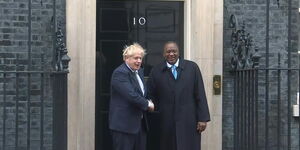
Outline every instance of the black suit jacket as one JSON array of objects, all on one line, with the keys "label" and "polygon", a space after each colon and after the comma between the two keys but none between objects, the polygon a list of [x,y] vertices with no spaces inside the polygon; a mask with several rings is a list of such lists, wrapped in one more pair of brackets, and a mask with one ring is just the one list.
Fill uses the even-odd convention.
[{"label": "black suit jacket", "polygon": [[148,82],[148,89],[149,97],[154,100],[159,108],[160,114],[160,124],[161,130],[160,141],[162,150],[168,149],[169,150],[174,150],[170,147],[174,145],[174,137],[175,135],[177,140],[176,142],[177,146],[176,150],[200,150],[200,135],[197,131],[197,122],[207,122],[210,120],[210,116],[207,102],[203,80],[200,70],[196,63],[184,59],[180,59],[177,69],[178,75],[175,81],[170,68],[168,68],[165,61],[153,68],[150,74]]},{"label": "black suit jacket", "polygon": [[[109,110],[109,128],[112,130],[128,133],[134,134],[138,132],[141,128],[142,116],[146,121],[146,116],[144,113],[148,108],[148,102],[145,96],[148,93],[143,94],[141,90],[138,82],[136,78],[135,73],[130,70],[124,62],[123,64],[116,68],[112,74],[111,83],[111,96]],[[141,68],[138,72],[140,77],[144,84],[143,77],[143,71]],[[148,127],[147,122],[145,122],[146,128]],[[146,88],[145,91],[146,93]]]}]

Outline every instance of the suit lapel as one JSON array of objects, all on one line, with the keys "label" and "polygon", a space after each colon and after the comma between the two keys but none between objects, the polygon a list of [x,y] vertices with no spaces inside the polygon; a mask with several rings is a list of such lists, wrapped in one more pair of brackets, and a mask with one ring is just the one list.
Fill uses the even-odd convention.
[{"label": "suit lapel", "polygon": [[[134,87],[137,88],[140,94],[143,95],[142,91],[140,87],[137,79],[135,73],[130,70],[126,65],[125,63],[126,68],[129,70],[129,75],[131,80]],[[142,81],[143,83],[143,80]]]},{"label": "suit lapel", "polygon": [[180,92],[184,91],[183,89],[185,88],[184,84],[185,80],[186,79],[190,76],[187,76],[186,71],[183,70],[186,69],[186,64],[185,60],[181,59],[180,60],[178,68],[178,75],[179,75],[177,80],[178,80],[177,84],[182,86],[176,86],[176,90],[180,96],[181,94]]},{"label": "suit lapel", "polygon": [[161,70],[166,74],[166,79],[171,90],[172,89],[173,89],[177,91],[177,90],[181,91],[183,87],[178,85],[183,85],[184,79],[185,78],[184,69],[186,64],[185,60],[184,60],[181,58],[179,58],[179,66],[177,68],[177,77],[176,81],[172,73],[170,68],[168,68],[165,61],[163,63],[161,66],[162,66]]}]

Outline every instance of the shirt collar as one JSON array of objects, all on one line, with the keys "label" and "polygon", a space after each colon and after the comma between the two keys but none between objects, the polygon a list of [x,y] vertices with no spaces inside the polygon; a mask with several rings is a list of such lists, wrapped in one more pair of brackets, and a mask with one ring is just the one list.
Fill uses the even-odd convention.
[{"label": "shirt collar", "polygon": [[[179,65],[179,57],[174,65],[176,66],[177,68]],[[173,65],[172,65],[167,62],[165,63],[167,63],[167,67],[170,68],[173,66]]]},{"label": "shirt collar", "polygon": [[135,71],[129,67],[130,66],[126,63],[125,63],[128,68],[133,72],[139,72],[137,70]]}]

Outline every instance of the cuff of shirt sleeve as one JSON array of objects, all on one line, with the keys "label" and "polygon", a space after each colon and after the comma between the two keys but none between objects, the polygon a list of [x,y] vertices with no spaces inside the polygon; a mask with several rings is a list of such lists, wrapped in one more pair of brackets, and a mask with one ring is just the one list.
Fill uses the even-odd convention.
[{"label": "cuff of shirt sleeve", "polygon": [[148,107],[154,107],[154,105],[152,101],[148,100]]}]

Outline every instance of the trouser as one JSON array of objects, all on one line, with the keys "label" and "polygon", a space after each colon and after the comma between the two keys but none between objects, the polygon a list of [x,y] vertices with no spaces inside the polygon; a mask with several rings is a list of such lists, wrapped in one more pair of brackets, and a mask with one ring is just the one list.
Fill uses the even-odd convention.
[{"label": "trouser", "polygon": [[113,130],[111,130],[113,142],[113,150],[146,150],[146,132],[144,128],[142,126],[137,134],[131,134],[117,131]]}]

